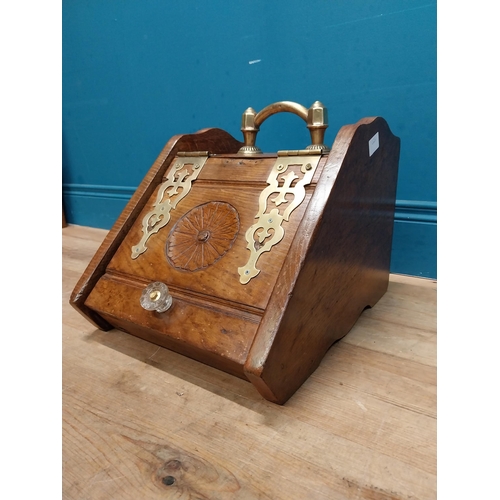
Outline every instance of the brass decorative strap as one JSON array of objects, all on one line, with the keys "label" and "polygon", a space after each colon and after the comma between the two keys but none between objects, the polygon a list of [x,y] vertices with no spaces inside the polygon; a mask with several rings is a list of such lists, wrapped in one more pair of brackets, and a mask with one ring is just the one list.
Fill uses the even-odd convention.
[{"label": "brass decorative strap", "polygon": [[174,163],[169,172],[167,178],[160,187],[157,196],[153,209],[145,215],[142,221],[142,230],[143,234],[138,244],[132,247],[131,259],[135,259],[147,250],[146,243],[151,236],[167,225],[170,220],[170,211],[176,208],[177,204],[188,194],[191,189],[192,183],[198,176],[202,169],[208,157],[208,152],[204,151],[202,152],[181,152],[177,153],[177,159]]},{"label": "brass decorative strap", "polygon": [[[300,156],[294,155],[284,156],[284,152],[278,152],[278,156],[267,180],[268,185],[261,193],[259,199],[259,210],[255,217],[258,221],[249,228],[246,233],[247,248],[251,253],[246,265],[238,268],[240,283],[246,284],[261,272],[255,265],[262,253],[270,251],[272,247],[281,241],[285,234],[285,230],[282,226],[283,221],[288,221],[292,212],[301,204],[305,197],[305,186],[311,182],[321,157],[321,151],[316,149],[314,157],[309,154]],[[276,206],[266,212],[268,204]],[[284,209],[281,214],[279,206],[283,204]],[[274,193],[278,194],[273,198],[269,197]],[[297,183],[292,188],[292,184],[298,179]]]},{"label": "brass decorative strap", "polygon": [[256,137],[262,123],[271,115],[282,112],[289,112],[295,114],[303,119],[307,124],[311,137],[311,145],[306,149],[319,149],[323,152],[328,152],[329,148],[324,143],[324,137],[325,131],[328,126],[328,119],[327,108],[319,101],[315,101],[309,109],[297,103],[289,101],[281,101],[269,105],[257,113],[253,108],[249,107],[242,115],[242,125],[241,129],[243,133],[245,145],[239,150],[239,154],[252,155],[263,153],[255,144]]}]

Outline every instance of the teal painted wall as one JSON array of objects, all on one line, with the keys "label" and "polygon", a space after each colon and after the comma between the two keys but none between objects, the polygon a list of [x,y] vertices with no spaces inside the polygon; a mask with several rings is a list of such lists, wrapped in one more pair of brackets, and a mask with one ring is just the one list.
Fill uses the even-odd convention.
[{"label": "teal painted wall", "polygon": [[[436,2],[414,0],[332,1],[321,0],[231,1],[89,0],[63,0],[63,199],[69,223],[109,229],[169,138],[178,133],[191,133],[205,127],[220,127],[240,139],[241,114],[249,105],[258,110],[275,101],[292,100],[308,106],[319,99],[328,107],[330,125],[324,142],[331,144],[340,127],[366,116],[383,116],[402,142],[391,272],[436,278]],[[301,147],[308,143],[308,132],[299,118],[286,114],[273,116],[260,130],[259,145],[265,151]]]}]

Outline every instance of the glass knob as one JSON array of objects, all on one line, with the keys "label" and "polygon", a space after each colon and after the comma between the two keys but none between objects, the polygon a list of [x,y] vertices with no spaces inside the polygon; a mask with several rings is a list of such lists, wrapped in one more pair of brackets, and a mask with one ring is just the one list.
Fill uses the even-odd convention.
[{"label": "glass knob", "polygon": [[173,299],[169,292],[168,288],[163,282],[153,282],[146,287],[143,291],[140,299],[140,303],[143,308],[149,311],[165,312],[167,310],[171,307]]}]

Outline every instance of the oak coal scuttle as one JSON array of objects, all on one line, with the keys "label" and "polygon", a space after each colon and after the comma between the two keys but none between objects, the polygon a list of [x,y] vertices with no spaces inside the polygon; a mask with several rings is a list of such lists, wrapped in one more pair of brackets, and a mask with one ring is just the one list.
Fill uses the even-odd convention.
[{"label": "oak coal scuttle", "polygon": [[[205,129],[195,134],[177,135],[170,139],[117,220],[77,284],[69,302],[102,331],[116,328],[250,381],[265,399],[283,405],[319,365],[330,345],[347,334],[365,308],[374,306],[388,287],[400,142],[382,117],[372,117],[341,127],[331,149],[322,143],[327,122],[327,110],[318,100],[309,108],[285,100],[268,106],[258,113],[249,107],[242,115],[243,144],[221,129]],[[304,119],[311,134],[311,146],[264,155],[256,144],[257,133],[264,119],[278,112],[292,112]]]}]

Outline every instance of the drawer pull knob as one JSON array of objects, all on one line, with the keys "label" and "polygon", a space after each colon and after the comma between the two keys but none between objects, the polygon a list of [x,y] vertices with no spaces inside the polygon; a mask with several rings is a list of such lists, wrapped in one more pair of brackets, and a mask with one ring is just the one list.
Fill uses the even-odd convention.
[{"label": "drawer pull knob", "polygon": [[163,282],[153,282],[146,287],[143,291],[140,300],[140,304],[145,310],[152,311],[156,311],[161,313],[167,311],[171,306],[173,301],[172,297],[169,293],[168,287]]}]

